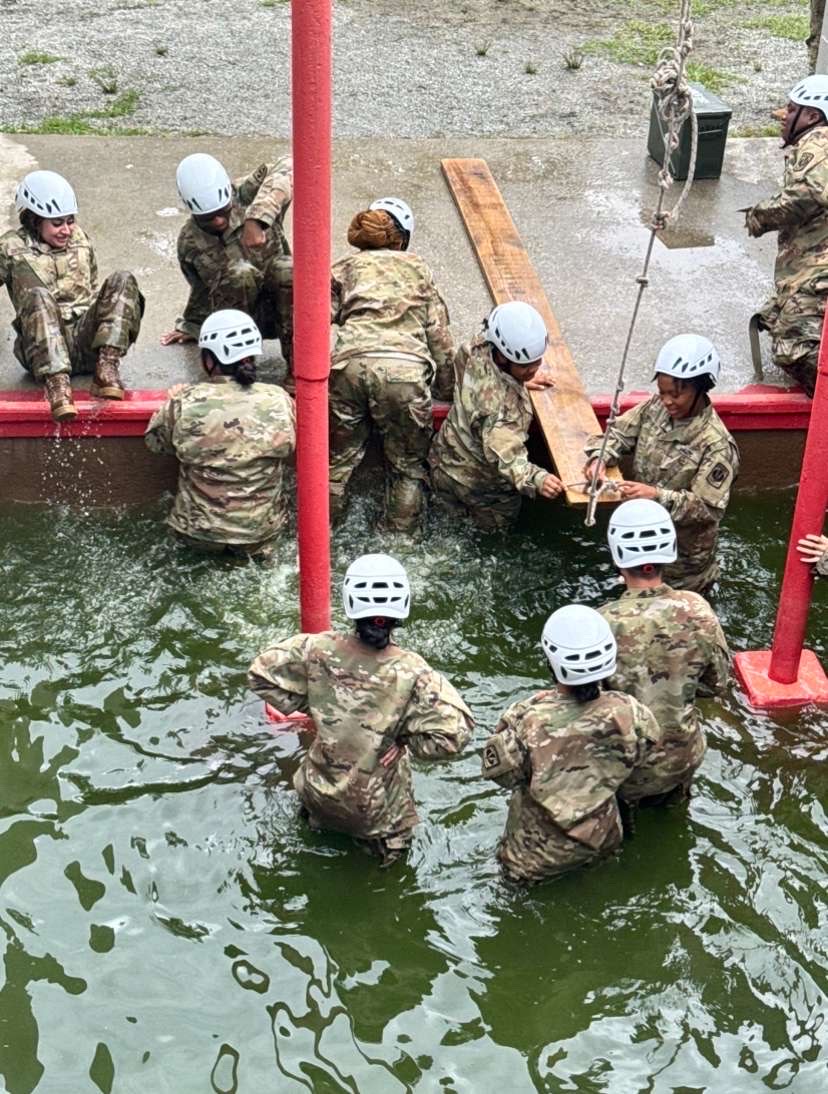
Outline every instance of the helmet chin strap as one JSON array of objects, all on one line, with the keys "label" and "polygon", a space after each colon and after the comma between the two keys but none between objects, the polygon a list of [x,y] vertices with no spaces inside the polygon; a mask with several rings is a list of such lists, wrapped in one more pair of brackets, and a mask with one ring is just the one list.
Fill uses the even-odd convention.
[{"label": "helmet chin strap", "polygon": [[828,117],[821,113],[820,119],[815,121],[801,129],[797,129],[797,124],[801,115],[802,111],[805,107],[801,104],[797,104],[798,108],[790,133],[790,137],[782,142],[782,148],[790,147],[798,142],[800,138],[808,132],[815,128],[828,124]]}]

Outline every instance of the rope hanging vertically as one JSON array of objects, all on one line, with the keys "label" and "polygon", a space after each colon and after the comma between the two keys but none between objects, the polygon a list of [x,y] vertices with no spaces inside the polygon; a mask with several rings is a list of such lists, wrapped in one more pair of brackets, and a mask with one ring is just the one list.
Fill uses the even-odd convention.
[{"label": "rope hanging vertically", "polygon": [[[595,513],[598,499],[604,487],[598,484],[599,471],[604,461],[610,431],[618,415],[626,366],[644,291],[649,283],[648,270],[657,234],[678,217],[678,213],[688,194],[694,180],[698,143],[698,127],[690,89],[685,78],[686,61],[693,47],[693,27],[691,19],[691,0],[681,0],[676,44],[661,51],[651,83],[655,98],[656,113],[664,148],[663,163],[658,175],[658,201],[650,223],[650,233],[641,274],[636,278],[638,287],[630,324],[623,350],[614,394],[601,445],[587,489],[589,499],[585,519],[586,526],[591,527],[595,524]],[[667,191],[672,187],[674,180],[670,170],[672,155],[678,147],[682,127],[688,118],[691,126],[690,160],[687,178],[679,196],[671,210],[664,209]]]}]

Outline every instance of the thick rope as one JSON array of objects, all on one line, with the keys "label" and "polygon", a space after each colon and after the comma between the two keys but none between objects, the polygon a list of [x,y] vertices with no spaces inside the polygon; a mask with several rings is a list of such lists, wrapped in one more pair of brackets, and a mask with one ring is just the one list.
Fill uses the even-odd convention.
[{"label": "thick rope", "polygon": [[[693,27],[691,19],[691,0],[680,0],[680,13],[676,44],[661,51],[651,83],[656,99],[656,113],[664,147],[663,164],[658,176],[659,191],[657,204],[650,223],[650,234],[641,274],[636,279],[638,287],[630,324],[625,343],[612,402],[601,445],[587,489],[589,499],[585,519],[586,527],[594,526],[597,503],[601,492],[608,487],[598,485],[599,470],[603,464],[611,429],[618,416],[627,362],[644,291],[649,283],[648,271],[657,234],[678,217],[678,213],[690,190],[694,179],[698,145],[698,128],[691,92],[685,78],[685,66],[693,44]],[[664,206],[667,192],[674,182],[670,169],[671,156],[678,147],[682,126],[689,117],[691,128],[690,162],[687,179],[678,198],[671,209],[665,211]]]}]

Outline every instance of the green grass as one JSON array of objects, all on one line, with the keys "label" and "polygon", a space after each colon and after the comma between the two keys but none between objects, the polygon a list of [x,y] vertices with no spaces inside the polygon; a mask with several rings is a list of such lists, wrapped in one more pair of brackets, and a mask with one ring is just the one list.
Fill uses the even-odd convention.
[{"label": "green grass", "polygon": [[65,59],[61,56],[32,50],[22,53],[18,59],[18,64],[23,65],[45,65],[55,63]]},{"label": "green grass", "polygon": [[805,40],[810,32],[810,20],[808,15],[788,14],[766,16],[760,19],[754,19],[749,21],[746,26],[753,29],[762,29],[767,31],[774,37],[800,42]]},{"label": "green grass", "polygon": [[745,125],[731,131],[728,135],[734,138],[752,138],[779,137],[781,134],[781,127],[779,123],[769,123],[769,124],[758,126]]},{"label": "green grass", "polygon": [[713,67],[702,62],[688,61],[685,71],[689,81],[701,84],[710,91],[716,94],[734,83],[742,82],[742,77]]},{"label": "green grass", "polygon": [[136,90],[127,90],[120,95],[108,106],[100,110],[88,111],[66,115],[50,115],[31,125],[23,125],[11,128],[7,127],[5,131],[34,134],[84,135],[112,135],[129,136],[146,135],[149,131],[141,128],[106,125],[93,125],[93,121],[107,121],[131,116],[135,112],[140,96]]},{"label": "green grass", "polygon": [[612,38],[587,40],[581,48],[587,53],[609,55],[613,60],[623,63],[642,65],[654,65],[661,50],[666,46],[673,44],[675,37],[675,29],[666,23],[650,23],[639,20],[633,20],[626,23]]}]

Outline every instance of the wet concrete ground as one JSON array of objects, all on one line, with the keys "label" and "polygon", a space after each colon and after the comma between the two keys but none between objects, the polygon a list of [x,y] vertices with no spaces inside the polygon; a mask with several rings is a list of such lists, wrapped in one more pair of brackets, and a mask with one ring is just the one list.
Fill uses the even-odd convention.
[{"label": "wet concrete ground", "polygon": [[[350,216],[376,196],[396,194],[411,202],[417,219],[414,247],[430,264],[449,305],[458,341],[472,335],[490,306],[489,295],[439,167],[441,157],[471,156],[486,158],[503,193],[589,391],[609,391],[614,385],[648,236],[647,215],[657,202],[657,166],[647,157],[644,138],[588,141],[551,139],[340,140],[335,146],[334,258],[347,250],[345,235]],[[38,167],[58,170],[70,179],[78,192],[81,222],[93,240],[101,274],[127,267],[137,274],[148,303],[140,340],[127,359],[123,377],[130,386],[154,388],[198,376],[196,351],[190,347],[160,347],[159,334],[172,326],[187,292],[177,267],[175,241],[185,216],[177,206],[174,169],[182,156],[199,149],[216,154],[235,175],[286,150],[287,143],[250,138],[118,138],[35,136],[0,138],[0,227],[17,223],[11,200],[19,176]],[[776,139],[731,140],[721,180],[697,182],[683,208],[678,227],[657,241],[628,371],[627,388],[647,386],[658,345],[673,334],[691,330],[710,335],[723,357],[722,390],[735,390],[752,380],[747,331],[748,318],[770,292],[776,239],[748,240],[740,210],[774,191],[781,176],[782,156]],[[12,356],[11,310],[5,292],[0,303],[0,388],[23,387],[31,382]],[[783,377],[770,368],[767,380],[780,383]]]}]

